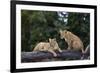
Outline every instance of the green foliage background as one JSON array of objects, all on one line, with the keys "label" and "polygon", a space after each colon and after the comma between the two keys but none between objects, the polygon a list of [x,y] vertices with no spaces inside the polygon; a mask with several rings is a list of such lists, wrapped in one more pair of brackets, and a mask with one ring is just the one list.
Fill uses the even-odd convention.
[{"label": "green foliage background", "polygon": [[81,40],[82,40],[85,47],[90,43],[90,14],[88,13],[83,13],[67,12],[60,12],[54,11],[56,12],[50,11],[42,11],[26,10],[21,10],[21,45],[22,51],[32,51],[34,47],[35,47],[37,43],[42,42],[48,42],[48,39],[51,38],[56,38],[57,41],[61,49],[63,49],[67,48],[67,44],[64,40],[60,39],[59,29],[68,30],[72,32],[81,38]]}]

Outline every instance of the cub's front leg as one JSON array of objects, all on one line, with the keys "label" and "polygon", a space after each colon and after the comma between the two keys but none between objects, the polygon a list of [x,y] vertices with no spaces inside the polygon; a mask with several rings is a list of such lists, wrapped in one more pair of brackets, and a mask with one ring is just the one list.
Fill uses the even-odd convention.
[{"label": "cub's front leg", "polygon": [[62,51],[59,47],[58,51],[61,53]]},{"label": "cub's front leg", "polygon": [[57,55],[53,50],[47,50],[51,53],[52,53],[55,58]]},{"label": "cub's front leg", "polygon": [[70,40],[66,40],[66,41],[68,44],[68,48],[66,49],[71,50],[71,41]]}]

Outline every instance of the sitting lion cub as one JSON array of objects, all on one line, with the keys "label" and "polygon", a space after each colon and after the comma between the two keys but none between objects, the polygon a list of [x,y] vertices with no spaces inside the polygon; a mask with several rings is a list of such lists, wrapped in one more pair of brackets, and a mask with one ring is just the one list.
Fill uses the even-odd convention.
[{"label": "sitting lion cub", "polygon": [[58,42],[57,44],[56,39],[50,39],[49,37],[49,42],[41,42],[36,45],[36,47],[32,50],[35,51],[46,51],[51,52],[56,58],[57,54],[55,53],[55,49],[56,50],[60,52],[62,52],[58,45]]},{"label": "sitting lion cub", "polygon": [[75,50],[81,50],[83,54],[84,52],[84,48],[83,43],[78,36],[77,36],[71,32],[66,30],[62,30],[64,31],[60,30],[60,35],[62,40],[64,37],[65,40],[68,44],[68,50],[72,50],[70,49]]}]

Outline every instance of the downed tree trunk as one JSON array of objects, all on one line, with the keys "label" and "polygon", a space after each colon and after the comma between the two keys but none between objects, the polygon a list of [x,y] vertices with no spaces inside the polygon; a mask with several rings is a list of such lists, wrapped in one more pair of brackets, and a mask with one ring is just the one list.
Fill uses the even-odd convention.
[{"label": "downed tree trunk", "polygon": [[88,50],[87,53],[83,54],[81,52],[77,51],[73,51],[63,50],[61,53],[57,52],[55,53],[57,53],[57,57],[54,57],[52,53],[48,52],[39,51],[29,52],[22,52],[21,55],[21,62],[36,62],[47,61],[51,61],[52,59],[63,60],[70,59],[77,60],[81,60],[81,58],[84,59],[88,59],[89,55],[88,52],[89,54]]}]

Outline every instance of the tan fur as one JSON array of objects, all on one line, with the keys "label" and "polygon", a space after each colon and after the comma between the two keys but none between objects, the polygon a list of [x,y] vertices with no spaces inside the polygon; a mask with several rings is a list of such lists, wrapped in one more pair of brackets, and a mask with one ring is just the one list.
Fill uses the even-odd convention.
[{"label": "tan fur", "polygon": [[50,48],[50,43],[46,42],[42,42],[38,43],[34,49],[34,51],[45,51]]},{"label": "tan fur", "polygon": [[62,52],[59,47],[57,41],[56,43],[56,39],[49,39],[49,42],[42,42],[38,43],[34,49],[32,50],[35,51],[46,51],[50,52],[55,56],[57,56],[57,53],[56,55],[55,50],[59,50],[57,51]]},{"label": "tan fur", "polygon": [[50,45],[53,49],[54,50],[58,50],[56,51],[62,52],[62,50],[60,49],[56,40],[56,38],[52,39],[49,39]]},{"label": "tan fur", "polygon": [[74,50],[78,50],[76,51],[81,50],[83,54],[84,52],[84,48],[83,43],[78,36],[77,36],[71,32],[66,30],[62,30],[64,31],[60,30],[61,39],[63,39],[63,37],[68,44],[68,50],[72,50],[70,49]]}]

